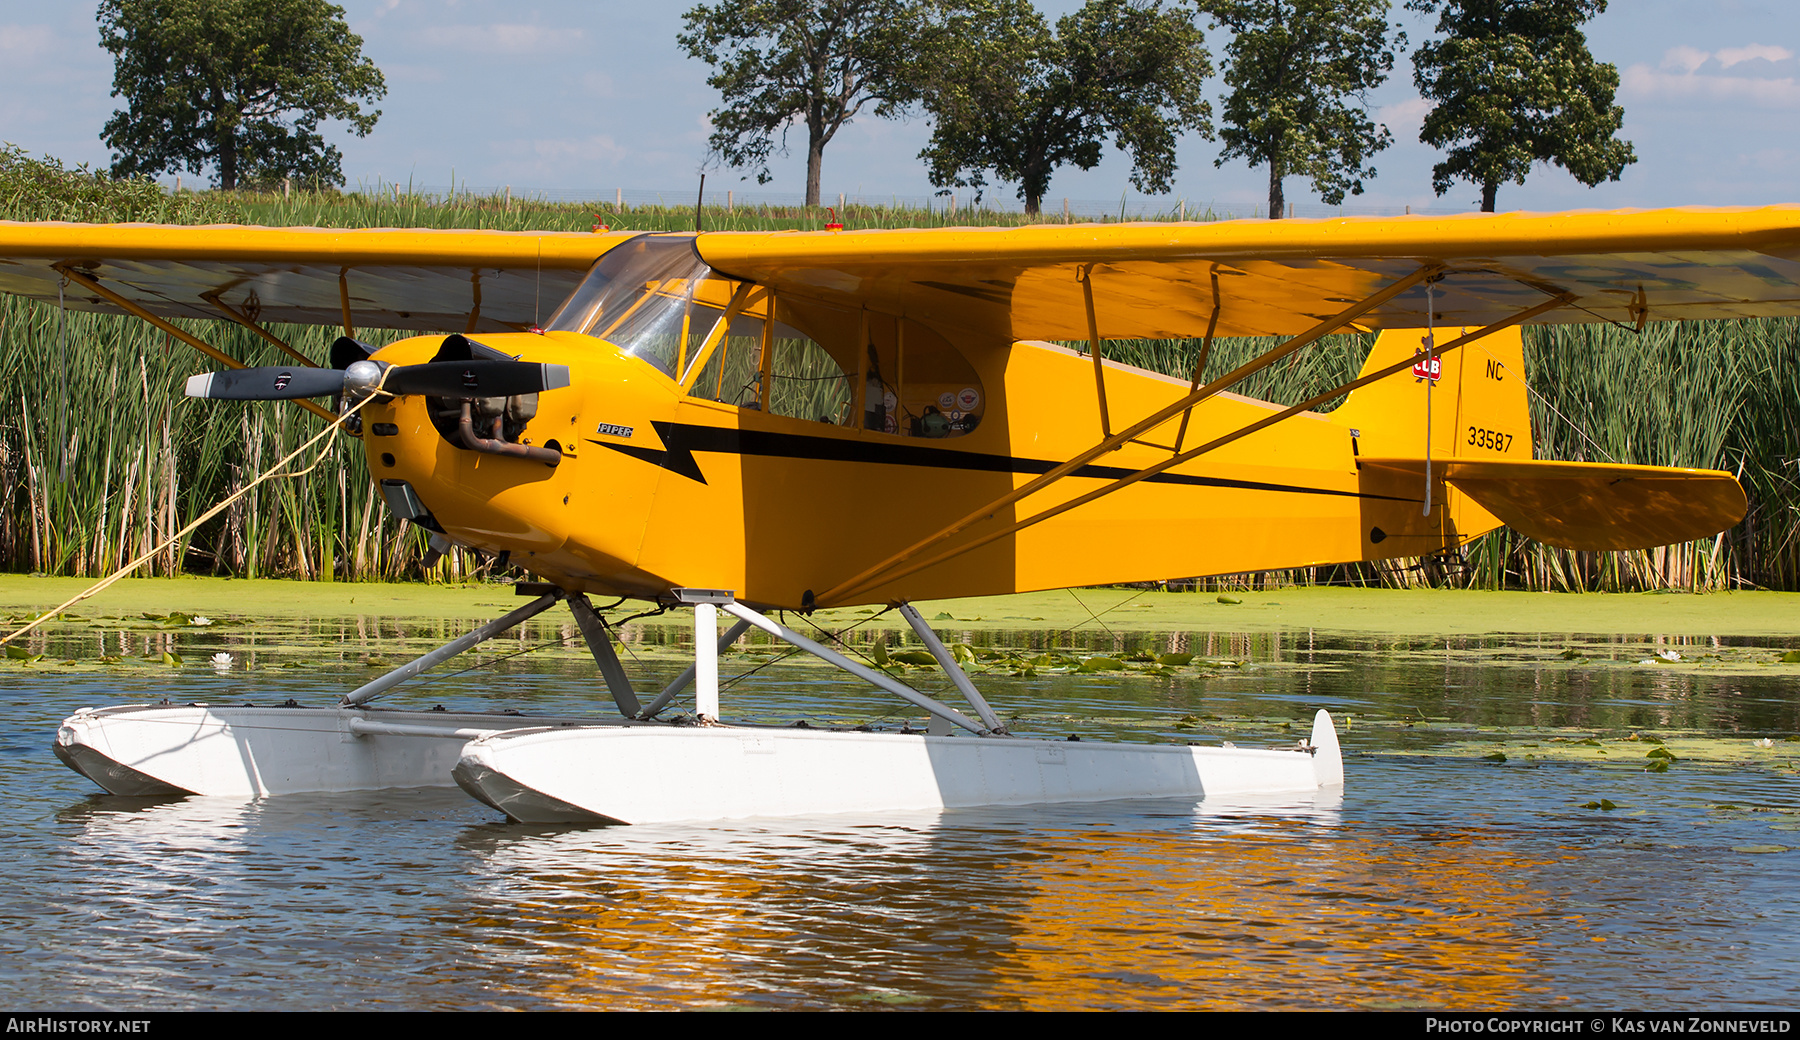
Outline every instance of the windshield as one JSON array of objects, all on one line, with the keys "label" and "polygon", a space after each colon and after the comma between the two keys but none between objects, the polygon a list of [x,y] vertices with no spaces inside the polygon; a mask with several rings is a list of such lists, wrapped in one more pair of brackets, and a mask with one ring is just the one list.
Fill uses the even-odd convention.
[{"label": "windshield", "polygon": [[644,235],[616,247],[605,254],[545,326],[548,330],[571,331],[606,339],[625,352],[649,360],[672,378],[697,356],[731,301],[736,282],[717,277],[699,256],[690,237]]}]

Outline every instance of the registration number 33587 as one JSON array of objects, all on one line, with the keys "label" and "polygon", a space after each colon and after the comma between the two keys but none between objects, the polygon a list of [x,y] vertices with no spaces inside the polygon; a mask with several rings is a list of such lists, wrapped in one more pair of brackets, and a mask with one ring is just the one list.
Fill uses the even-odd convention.
[{"label": "registration number 33587", "polygon": [[1513,441],[1513,434],[1471,426],[1468,430],[1467,443],[1472,446],[1482,447],[1501,452],[1508,451]]}]

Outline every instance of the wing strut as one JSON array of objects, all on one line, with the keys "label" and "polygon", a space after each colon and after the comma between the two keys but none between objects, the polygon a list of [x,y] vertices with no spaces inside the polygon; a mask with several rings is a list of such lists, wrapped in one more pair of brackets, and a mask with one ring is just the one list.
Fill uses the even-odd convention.
[{"label": "wing strut", "polygon": [[[53,265],[55,269],[77,284],[100,296],[129,313],[145,321],[231,369],[245,369],[246,365],[143,308],[127,298],[105,287],[88,274],[79,269],[71,262],[66,261]],[[293,403],[333,423],[340,421],[338,415],[310,401],[296,399]]]},{"label": "wing strut", "polygon": [[349,292],[347,280],[348,266],[340,269],[339,279],[340,299],[344,336],[355,338],[355,331],[353,326]]},{"label": "wing strut", "polygon": [[1104,376],[1101,338],[1098,329],[1096,311],[1092,285],[1093,263],[1077,269],[1077,279],[1082,284],[1090,341],[1090,351],[1093,359],[1099,413],[1103,437],[1110,438],[1112,434]]},{"label": "wing strut", "polygon": [[[825,591],[815,599],[821,607],[843,603],[846,596],[870,586],[873,581],[924,550],[993,515],[1000,510],[1073,473],[1105,453],[1110,452],[1263,369],[1353,322],[1358,317],[1382,306],[1444,268],[1442,264],[1432,261],[1273,349],[1188,394],[1146,418],[1106,438],[1094,446],[896,554]],[[1175,456],[1162,467],[1176,464],[1195,453]],[[905,574],[921,569],[913,566]]]},{"label": "wing strut", "polygon": [[250,318],[247,313],[239,311],[222,300],[222,289],[200,294],[201,298],[222,312],[231,320],[255,333],[299,362],[310,367],[319,367],[316,363],[294,348],[269,332]]},{"label": "wing strut", "polygon": [[[1201,351],[1196,361],[1189,389],[1190,395],[1196,390],[1204,373],[1213,343],[1221,308],[1221,298],[1218,272],[1216,264],[1211,273],[1211,280],[1213,305]],[[1192,411],[1191,407],[1183,411],[1174,447],[1175,453],[1179,453],[1184,442]]]},{"label": "wing strut", "polygon": [[[860,578],[838,595],[845,597],[861,593],[878,581],[894,581],[966,553],[1186,462],[1363,386],[1411,368],[1414,358],[1409,358],[1363,376],[1151,466],[1117,479],[1104,486],[921,561],[883,573]],[[1456,339],[1435,351],[1440,356],[1499,331],[1566,305],[1577,298],[1571,294],[1563,293],[1543,303]]]}]

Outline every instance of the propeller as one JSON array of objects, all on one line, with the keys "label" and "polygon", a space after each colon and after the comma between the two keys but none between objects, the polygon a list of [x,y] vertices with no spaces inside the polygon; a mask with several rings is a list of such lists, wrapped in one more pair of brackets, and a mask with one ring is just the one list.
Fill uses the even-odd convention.
[{"label": "propeller", "polygon": [[438,360],[412,365],[392,366],[367,359],[371,348],[343,336],[332,346],[331,359],[335,367],[265,366],[204,373],[190,377],[186,385],[187,396],[223,400],[280,400],[365,394],[379,385],[388,393],[449,398],[509,397],[571,386],[569,370],[565,365],[490,359]]}]

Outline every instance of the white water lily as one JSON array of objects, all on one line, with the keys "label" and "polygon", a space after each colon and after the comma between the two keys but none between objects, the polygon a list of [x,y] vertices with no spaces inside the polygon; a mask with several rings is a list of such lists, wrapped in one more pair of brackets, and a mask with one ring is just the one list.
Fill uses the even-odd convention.
[{"label": "white water lily", "polygon": [[1681,655],[1677,652],[1670,650],[1660,651],[1659,654],[1664,660],[1673,662],[1681,660]]},{"label": "white water lily", "polygon": [[190,621],[190,625],[195,626],[208,626],[213,624],[213,620],[205,616],[193,616]]},{"label": "white water lily", "polygon": [[1764,749],[1773,748],[1774,742],[1771,738],[1763,738],[1753,742],[1753,746]]},{"label": "white water lily", "polygon": [[233,662],[233,656],[227,652],[217,652],[210,659],[212,666],[216,669],[222,671],[229,669]]}]

